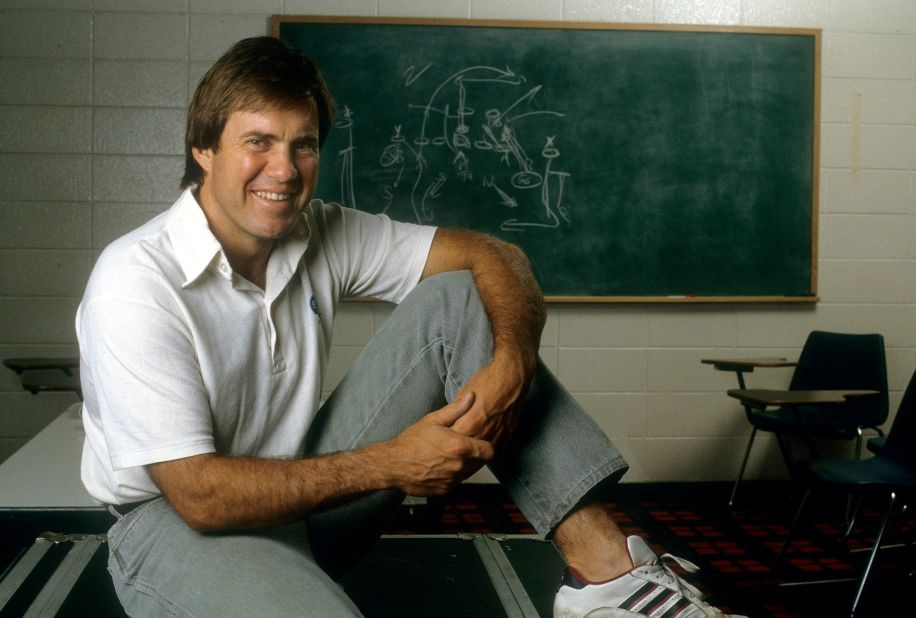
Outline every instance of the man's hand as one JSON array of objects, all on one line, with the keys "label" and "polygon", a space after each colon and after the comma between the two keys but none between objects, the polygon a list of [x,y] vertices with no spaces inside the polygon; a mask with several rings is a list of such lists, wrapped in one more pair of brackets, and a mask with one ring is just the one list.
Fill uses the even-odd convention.
[{"label": "man's hand", "polygon": [[453,424],[452,429],[459,433],[490,442],[497,451],[506,446],[511,439],[516,427],[524,398],[528,390],[531,373],[518,359],[494,359],[491,363],[478,372],[459,392],[457,398],[468,392],[473,392],[476,396],[473,408]]},{"label": "man's hand", "polygon": [[388,443],[390,463],[394,477],[394,484],[405,493],[416,496],[435,496],[445,494],[493,458],[494,449],[487,441],[465,435],[452,429],[453,425],[463,419],[475,402],[475,394],[467,389],[455,401],[438,410],[431,412],[404,431]]}]

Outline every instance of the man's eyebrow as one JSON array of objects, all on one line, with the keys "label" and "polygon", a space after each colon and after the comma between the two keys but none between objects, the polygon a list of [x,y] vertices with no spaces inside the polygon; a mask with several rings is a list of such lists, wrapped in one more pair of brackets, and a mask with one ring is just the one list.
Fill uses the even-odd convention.
[{"label": "man's eyebrow", "polygon": [[[254,137],[263,138],[274,140],[279,139],[276,135],[267,131],[254,129],[238,135],[238,138],[243,140]],[[304,141],[317,139],[317,132],[308,131],[292,137],[290,141]]]},{"label": "man's eyebrow", "polygon": [[268,132],[259,130],[250,130],[238,136],[241,138],[257,137],[261,137],[274,138],[274,135]]}]

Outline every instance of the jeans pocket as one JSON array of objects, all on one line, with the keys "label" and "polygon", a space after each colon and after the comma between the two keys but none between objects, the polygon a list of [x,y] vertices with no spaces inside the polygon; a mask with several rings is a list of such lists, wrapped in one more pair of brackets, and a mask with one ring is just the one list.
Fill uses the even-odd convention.
[{"label": "jeans pocket", "polygon": [[150,537],[142,531],[148,529],[147,525],[156,525],[146,520],[153,516],[156,506],[161,504],[164,498],[158,497],[130,511],[113,524],[108,533],[109,559],[109,569],[116,566],[124,578],[128,579],[132,578],[137,567],[142,561]]}]

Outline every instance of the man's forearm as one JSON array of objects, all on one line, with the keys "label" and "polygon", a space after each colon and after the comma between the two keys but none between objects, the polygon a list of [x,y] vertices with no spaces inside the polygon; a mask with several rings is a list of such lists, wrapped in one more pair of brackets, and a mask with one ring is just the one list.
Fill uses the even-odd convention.
[{"label": "man's forearm", "polygon": [[151,475],[166,497],[191,527],[201,532],[230,529],[244,529],[286,524],[317,510],[392,486],[377,445],[356,451],[300,460],[285,460],[205,455],[149,466]]},{"label": "man's forearm", "polygon": [[529,266],[527,258],[522,251],[513,245],[504,244],[496,249],[493,261],[472,269],[481,299],[486,309],[492,325],[494,340],[494,358],[503,353],[523,354],[529,369],[533,368],[546,315],[542,294]]},{"label": "man's forearm", "polygon": [[455,432],[450,427],[472,408],[475,395],[467,394],[438,410],[432,411],[389,441],[373,444],[351,451],[297,460],[282,460],[224,456],[209,454],[149,465],[150,475],[166,498],[190,527],[201,532],[283,525],[314,512],[382,489],[396,489],[412,495],[427,496],[444,494],[494,457],[492,446],[487,442]]}]

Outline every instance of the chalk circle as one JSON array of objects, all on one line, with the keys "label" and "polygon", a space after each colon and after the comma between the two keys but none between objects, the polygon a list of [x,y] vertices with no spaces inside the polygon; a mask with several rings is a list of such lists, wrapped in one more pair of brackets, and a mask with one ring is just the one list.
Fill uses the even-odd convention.
[{"label": "chalk circle", "polygon": [[513,175],[511,182],[514,187],[521,189],[530,189],[538,187],[542,184],[542,178],[540,174],[530,171],[523,171]]}]

